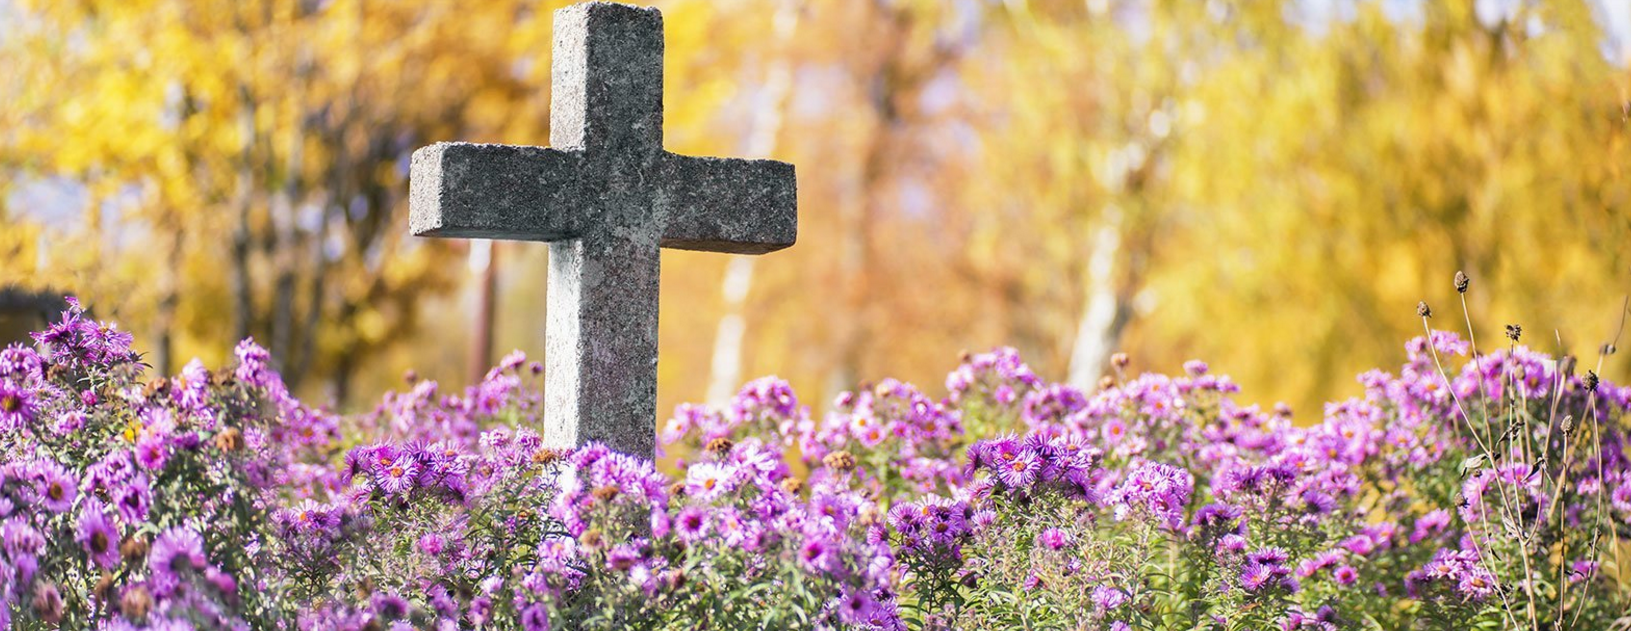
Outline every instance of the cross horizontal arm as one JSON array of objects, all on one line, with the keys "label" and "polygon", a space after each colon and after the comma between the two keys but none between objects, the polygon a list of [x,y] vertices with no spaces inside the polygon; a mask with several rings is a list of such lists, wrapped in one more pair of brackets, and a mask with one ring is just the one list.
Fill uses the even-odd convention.
[{"label": "cross horizontal arm", "polygon": [[762,254],[794,245],[797,234],[797,209],[794,165],[778,161],[676,156],[669,163],[665,178],[669,185],[671,207],[660,245],[666,248],[745,254]]},{"label": "cross horizontal arm", "polygon": [[582,233],[584,197],[581,176],[581,153],[538,147],[444,142],[421,148],[413,153],[410,178],[410,228],[414,235],[425,236],[547,241],[575,238]]}]

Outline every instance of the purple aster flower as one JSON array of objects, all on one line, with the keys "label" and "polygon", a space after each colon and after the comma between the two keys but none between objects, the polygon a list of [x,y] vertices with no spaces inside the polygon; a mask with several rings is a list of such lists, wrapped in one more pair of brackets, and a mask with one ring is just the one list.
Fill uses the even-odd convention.
[{"label": "purple aster flower", "polygon": [[1012,488],[1026,488],[1035,481],[1042,467],[1041,462],[1036,453],[1030,450],[1023,450],[1012,459],[999,464],[997,469],[998,479],[1004,484]]},{"label": "purple aster flower", "polygon": [[1464,574],[1457,583],[1457,589],[1462,595],[1471,600],[1480,601],[1487,599],[1494,591],[1496,583],[1493,576],[1487,571],[1479,567],[1470,567]]},{"label": "purple aster flower", "polygon": [[626,572],[641,562],[644,558],[639,549],[633,542],[618,544],[607,552],[607,564],[610,568]]},{"label": "purple aster flower", "polygon": [[446,542],[444,538],[438,533],[427,533],[419,538],[417,544],[420,551],[429,556],[435,557],[440,555],[445,550]]},{"label": "purple aster flower", "polygon": [[1409,539],[1410,543],[1415,544],[1420,542],[1443,531],[1451,521],[1451,516],[1449,512],[1443,509],[1437,509],[1424,515],[1415,522],[1413,531]]},{"label": "purple aster flower", "polygon": [[866,626],[878,608],[878,603],[866,590],[849,588],[840,600],[839,616],[842,621],[848,624]]},{"label": "purple aster flower", "polygon": [[374,614],[385,620],[397,620],[407,617],[410,611],[409,603],[400,596],[392,593],[384,592],[376,592],[371,599],[370,607]]},{"label": "purple aster flower", "polygon": [[16,344],[12,344],[0,352],[0,377],[11,378],[20,383],[25,383],[29,380],[42,376],[42,359],[38,353],[31,348]]},{"label": "purple aster flower", "polygon": [[210,378],[209,373],[200,360],[195,358],[184,366],[182,372],[172,380],[173,386],[170,393],[178,406],[185,410],[194,411],[201,409],[207,401]]},{"label": "purple aster flower", "polygon": [[1062,529],[1050,527],[1042,531],[1038,537],[1038,541],[1045,547],[1051,550],[1059,550],[1064,548],[1072,543],[1073,537],[1067,532]]},{"label": "purple aster flower", "polygon": [[150,434],[142,437],[137,443],[135,452],[137,463],[148,470],[161,471],[167,462],[170,455],[169,441],[164,435]]},{"label": "purple aster flower", "polygon": [[136,476],[127,482],[115,494],[116,505],[121,518],[126,524],[131,525],[139,524],[146,519],[151,506],[152,496],[150,486],[146,476]]},{"label": "purple aster flower", "polygon": [[1128,429],[1126,423],[1119,418],[1110,418],[1100,427],[1099,434],[1104,443],[1112,446],[1120,444],[1127,434]]},{"label": "purple aster flower", "polygon": [[1350,565],[1342,565],[1333,571],[1333,576],[1337,583],[1344,586],[1349,586],[1354,584],[1358,578],[1358,573],[1356,569]]},{"label": "purple aster flower", "polygon": [[522,612],[521,619],[523,631],[550,631],[550,626],[548,608],[544,603],[536,603],[529,606]]},{"label": "purple aster flower", "polygon": [[1101,611],[1110,612],[1120,608],[1127,600],[1127,594],[1120,589],[1106,585],[1099,585],[1092,591],[1092,600]]},{"label": "purple aster flower", "polygon": [[1599,562],[1593,560],[1581,559],[1575,561],[1571,564],[1571,568],[1568,579],[1572,583],[1579,583],[1587,580],[1595,576],[1600,566]]},{"label": "purple aster flower", "polygon": [[150,578],[158,595],[162,596],[171,593],[179,583],[180,575],[193,571],[200,571],[208,565],[203,549],[203,539],[197,531],[187,527],[177,526],[164,531],[154,541],[148,555]]},{"label": "purple aster flower", "polygon": [[376,484],[384,491],[389,494],[405,494],[414,488],[415,477],[419,475],[421,468],[417,461],[408,457],[395,458],[389,465],[375,467],[374,473]]},{"label": "purple aster flower", "polygon": [[1363,535],[1355,535],[1342,541],[1341,546],[1345,549],[1354,554],[1361,556],[1367,556],[1373,552],[1375,548],[1375,544],[1370,537]]},{"label": "purple aster flower", "polygon": [[104,506],[100,500],[92,497],[87,499],[81,507],[76,530],[76,541],[79,542],[94,564],[105,569],[111,569],[119,563],[119,533],[113,521],[104,511]]},{"label": "purple aster flower", "polygon": [[70,510],[77,495],[79,485],[69,472],[56,462],[47,460],[39,463],[36,467],[35,475],[37,480],[36,489],[42,505],[51,512],[60,514]]},{"label": "purple aster flower", "polygon": [[36,412],[36,404],[34,400],[32,391],[12,383],[9,379],[0,378],[0,431],[15,430],[21,430],[34,420]]},{"label": "purple aster flower", "polygon": [[828,571],[837,560],[834,544],[821,535],[807,535],[799,550],[799,562],[808,570],[814,573]]},{"label": "purple aster flower", "polygon": [[275,374],[269,369],[270,355],[268,351],[256,344],[252,338],[245,338],[236,345],[234,352],[239,364],[234,371],[234,378],[239,382],[251,387],[264,387],[268,385]]},{"label": "purple aster flower", "polygon": [[23,565],[20,561],[20,557],[32,557],[42,552],[46,543],[44,537],[29,521],[27,517],[20,515],[15,515],[0,524],[0,546],[11,560],[19,566]]},{"label": "purple aster flower", "polygon": [[702,507],[692,506],[681,510],[675,521],[675,527],[680,538],[687,543],[696,543],[708,534],[709,520],[706,512]]},{"label": "purple aster flower", "polygon": [[1255,592],[1270,582],[1273,577],[1272,569],[1268,566],[1253,562],[1248,562],[1241,568],[1240,579],[1242,587],[1249,592]]},{"label": "purple aster flower", "polygon": [[237,592],[237,581],[229,574],[213,566],[205,569],[205,576],[206,580],[216,591],[230,599],[235,599]]},{"label": "purple aster flower", "polygon": [[1159,463],[1148,463],[1135,469],[1115,492],[1116,515],[1118,519],[1125,519],[1132,511],[1147,511],[1150,515],[1159,519],[1169,528],[1177,528],[1182,522],[1185,508],[1189,501],[1193,485],[1193,476],[1186,470]]},{"label": "purple aster flower", "polygon": [[686,494],[706,501],[713,501],[731,488],[733,478],[736,472],[736,467],[724,463],[702,462],[691,465],[687,470],[686,487]]}]

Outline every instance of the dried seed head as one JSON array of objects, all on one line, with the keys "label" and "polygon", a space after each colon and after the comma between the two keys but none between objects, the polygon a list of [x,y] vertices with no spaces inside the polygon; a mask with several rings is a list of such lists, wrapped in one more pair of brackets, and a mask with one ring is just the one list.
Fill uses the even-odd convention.
[{"label": "dried seed head", "polygon": [[104,570],[93,588],[92,592],[96,599],[103,601],[107,601],[115,581],[114,575]]},{"label": "dried seed head", "polygon": [[227,452],[236,452],[242,449],[244,445],[243,437],[241,431],[235,428],[226,428],[214,436],[213,442],[217,448]]},{"label": "dried seed head", "polygon": [[1293,417],[1293,410],[1291,406],[1284,402],[1277,402],[1274,407],[1274,411],[1277,416],[1288,418]]},{"label": "dried seed head", "polygon": [[152,605],[152,599],[146,588],[141,585],[137,585],[124,592],[120,600],[120,613],[128,619],[141,620],[146,617]]},{"label": "dried seed head", "polygon": [[619,488],[613,485],[596,487],[591,493],[594,498],[603,502],[608,502],[616,498],[621,492]]},{"label": "dried seed head", "polygon": [[419,380],[419,374],[414,370],[410,369],[404,372],[403,378],[405,382],[411,385],[417,383]]},{"label": "dried seed head", "polygon": [[1572,415],[1565,415],[1560,424],[1560,428],[1563,434],[1566,435],[1571,434],[1574,428],[1574,419]]},{"label": "dried seed head", "polygon": [[598,550],[604,542],[604,534],[598,529],[588,529],[579,536],[579,542],[587,548],[591,550]]},{"label": "dried seed head", "polygon": [[804,487],[804,482],[797,478],[793,477],[783,478],[779,485],[781,489],[791,494],[796,494],[802,491]]},{"label": "dried seed head", "polygon": [[1130,358],[1128,354],[1124,352],[1116,352],[1111,357],[1111,365],[1118,370],[1125,369],[1130,363]]},{"label": "dried seed head", "polygon": [[1520,340],[1522,332],[1522,328],[1521,325],[1515,324],[1508,324],[1506,327],[1506,335],[1511,341],[1516,342]]},{"label": "dried seed head", "polygon": [[542,465],[549,465],[561,460],[564,456],[563,451],[552,448],[540,448],[532,454],[531,458],[533,462]]},{"label": "dried seed head", "polygon": [[971,360],[972,356],[970,352],[967,349],[959,351],[958,358],[959,363],[967,363]]},{"label": "dried seed head", "polygon": [[1457,291],[1464,294],[1467,290],[1470,283],[1469,277],[1462,271],[1458,271],[1455,275],[1454,280],[1454,284]]},{"label": "dried seed head", "polygon": [[1417,311],[1418,316],[1425,318],[1430,318],[1432,314],[1431,309],[1425,301],[1418,302]]},{"label": "dried seed head", "polygon": [[1616,346],[1611,343],[1606,343],[1599,349],[1602,356],[1609,356],[1615,354],[1617,350]]},{"label": "dried seed head", "polygon": [[148,551],[148,543],[137,535],[124,540],[120,547],[121,554],[124,560],[129,563],[138,563],[146,559]]},{"label": "dried seed head", "polygon": [[1593,371],[1588,370],[1584,380],[1584,384],[1587,390],[1592,392],[1596,391],[1600,381],[1598,375]]},{"label": "dried seed head", "polygon": [[847,471],[852,469],[856,466],[856,461],[852,454],[846,451],[837,451],[827,454],[822,460],[823,464],[828,468],[839,471]]},{"label": "dried seed head", "polygon": [[1098,386],[1100,390],[1107,390],[1113,388],[1115,384],[1115,379],[1109,376],[1103,376],[1099,382]]},{"label": "dried seed head", "polygon": [[1561,373],[1566,376],[1572,376],[1577,366],[1577,360],[1575,356],[1566,354],[1559,361],[1559,369]]},{"label": "dried seed head", "polygon": [[686,484],[683,482],[673,482],[668,488],[669,495],[677,498],[685,496],[686,492]]},{"label": "dried seed head", "polygon": [[721,437],[710,440],[705,447],[706,451],[718,455],[723,455],[729,452],[733,448],[734,444],[729,438]]}]

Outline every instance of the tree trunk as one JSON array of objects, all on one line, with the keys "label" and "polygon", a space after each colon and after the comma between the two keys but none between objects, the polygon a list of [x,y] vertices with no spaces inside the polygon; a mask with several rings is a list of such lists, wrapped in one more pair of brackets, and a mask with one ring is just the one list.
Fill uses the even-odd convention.
[{"label": "tree trunk", "polygon": [[497,253],[496,242],[486,239],[475,239],[470,242],[469,264],[476,281],[476,307],[471,339],[468,370],[470,384],[480,383],[492,365],[492,352],[495,315]]},{"label": "tree trunk", "polygon": [[1116,286],[1115,265],[1122,247],[1120,211],[1110,207],[1094,232],[1088,264],[1086,301],[1079,323],[1070,361],[1068,383],[1084,391],[1091,390],[1102,373],[1110,355],[1119,341],[1123,326],[1119,326],[1117,314],[1123,310]]},{"label": "tree trunk", "polygon": [[182,261],[183,240],[184,230],[176,229],[174,233],[170,250],[167,257],[167,269],[163,271],[164,286],[158,307],[158,315],[155,321],[155,348],[153,356],[153,365],[158,375],[167,376],[174,374],[174,331],[176,324],[176,312],[180,295],[180,269]]},{"label": "tree trunk", "polygon": [[750,256],[735,256],[727,264],[722,290],[727,307],[718,324],[711,366],[711,375],[706,399],[712,407],[723,407],[741,383],[742,363],[742,345],[745,332],[745,322],[743,307],[750,286],[756,259]]},{"label": "tree trunk", "polygon": [[[732,256],[721,283],[725,306],[717,327],[706,400],[715,407],[724,406],[742,381],[742,350],[745,333],[745,305],[757,259],[753,256]],[[767,158],[774,154],[782,124],[781,107],[791,88],[791,57],[785,52],[776,58],[767,71],[763,87],[755,97],[751,125],[744,140],[743,155],[748,158]],[[778,7],[773,26],[774,42],[793,42],[804,3],[785,0]]]}]

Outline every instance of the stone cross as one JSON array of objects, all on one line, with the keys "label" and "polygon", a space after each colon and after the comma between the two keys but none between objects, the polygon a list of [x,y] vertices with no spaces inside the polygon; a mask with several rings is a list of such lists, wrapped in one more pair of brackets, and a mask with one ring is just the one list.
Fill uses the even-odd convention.
[{"label": "stone cross", "polygon": [[654,456],[660,247],[755,255],[791,246],[798,232],[794,166],[777,161],[692,157],[668,153],[663,146],[663,22],[657,9],[590,1],[555,12],[552,71],[551,148],[442,142],[417,150],[411,159],[410,226],[416,236],[550,241],[547,296],[545,441],[561,447],[599,440],[617,451],[648,457]]}]

